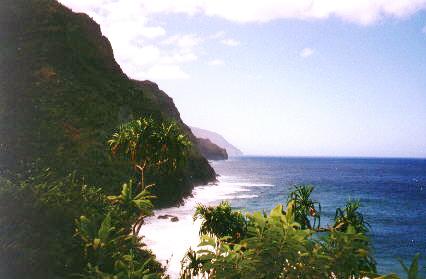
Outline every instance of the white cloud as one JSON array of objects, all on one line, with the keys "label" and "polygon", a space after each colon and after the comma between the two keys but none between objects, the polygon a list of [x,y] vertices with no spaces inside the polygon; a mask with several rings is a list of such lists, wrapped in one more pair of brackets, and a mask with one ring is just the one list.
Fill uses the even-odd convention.
[{"label": "white cloud", "polygon": [[255,0],[251,1],[237,0],[145,0],[58,0],[77,12],[85,12],[101,25],[103,34],[107,36],[111,42],[117,61],[129,77],[144,79],[143,75],[147,75],[154,80],[158,78],[188,78],[188,74],[181,71],[181,64],[197,61],[197,48],[206,40],[218,40],[222,43],[229,46],[236,46],[241,43],[235,39],[225,38],[225,32],[221,31],[206,37],[202,38],[194,34],[168,34],[166,29],[160,24],[151,20],[155,14],[180,13],[191,15],[198,14],[222,18],[230,21],[243,23],[256,22],[266,22],[278,19],[298,19],[302,20],[323,19],[334,17],[364,25],[372,24],[385,18],[404,18],[426,8],[426,0]]},{"label": "white cloud", "polygon": [[[164,27],[151,21],[150,13],[144,8],[145,3],[131,0],[61,0],[59,1],[71,8],[77,12],[85,12],[100,24],[103,33],[110,41],[114,51],[115,58],[125,73],[132,78],[141,79],[151,79],[155,80],[164,79],[184,79],[189,78],[189,74],[182,70],[181,64],[189,63],[198,59],[194,49],[203,41],[194,34],[183,34],[166,37],[167,33]],[[164,44],[160,43],[163,40]]]},{"label": "white cloud", "polygon": [[219,31],[213,34],[208,38],[212,39],[219,39],[224,37],[225,33],[224,31]]},{"label": "white cloud", "polygon": [[234,47],[240,45],[240,42],[234,39],[223,39],[225,40],[221,40],[221,43],[225,45]]},{"label": "white cloud", "polygon": [[184,35],[175,35],[170,37],[163,41],[163,44],[172,45],[174,45],[181,48],[192,48],[198,45],[202,42],[202,39],[194,34],[186,34]]},{"label": "white cloud", "polygon": [[281,18],[306,19],[322,19],[334,16],[346,20],[362,24],[370,24],[386,17],[403,18],[426,8],[426,0],[255,0],[251,1],[241,0],[179,0],[141,0],[137,1],[131,0],[59,0],[73,9],[103,16],[111,10],[125,18],[128,13],[143,15],[158,13],[182,13],[192,15],[201,13],[210,16],[215,16],[238,22],[266,22]]},{"label": "white cloud", "polygon": [[209,61],[208,60],[208,65],[213,66],[218,66],[223,65],[225,64],[223,60],[219,59],[214,59]]},{"label": "white cloud", "polygon": [[155,38],[163,36],[166,34],[166,30],[162,27],[157,26],[155,27],[144,27],[140,29],[140,34],[145,37],[148,38]]},{"label": "white cloud", "polygon": [[179,67],[181,66],[175,65],[154,65],[147,71],[146,75],[148,79],[150,78],[154,78],[159,80],[170,79],[188,79],[190,76]]},{"label": "white cloud", "polygon": [[299,54],[302,58],[305,58],[309,57],[313,55],[315,51],[311,48],[303,48]]}]

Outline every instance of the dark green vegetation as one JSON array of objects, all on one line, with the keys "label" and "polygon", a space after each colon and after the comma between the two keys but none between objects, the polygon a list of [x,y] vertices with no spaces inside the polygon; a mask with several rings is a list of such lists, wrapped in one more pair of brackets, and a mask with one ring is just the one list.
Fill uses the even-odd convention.
[{"label": "dark green vegetation", "polygon": [[125,159],[113,159],[105,143],[115,128],[128,120],[149,116],[158,121],[174,120],[193,144],[191,148],[185,169],[180,172],[159,176],[147,175],[148,183],[156,182],[157,186],[153,191],[159,198],[154,202],[159,205],[174,204],[190,193],[194,184],[202,184],[215,179],[214,171],[200,154],[197,147],[195,138],[189,129],[181,120],[173,101],[153,83],[148,81],[142,82],[129,79],[115,62],[109,41],[101,34],[99,25],[84,14],[76,14],[54,0],[2,0],[0,4],[0,90],[0,171],[9,170],[13,172],[24,172],[28,163],[37,161],[40,168],[48,167],[59,176],[74,171],[76,177],[91,185],[101,185],[106,194],[116,193],[118,186],[134,173]]},{"label": "dark green vegetation", "polygon": [[[319,203],[311,199],[312,186],[298,186],[290,193],[285,211],[283,205],[276,206],[269,214],[258,212],[251,214],[244,214],[232,210],[229,203],[222,203],[216,207],[198,206],[194,218],[202,218],[202,225],[200,230],[201,240],[197,251],[189,250],[182,262],[181,278],[194,278],[199,275],[211,278],[341,278],[400,278],[395,275],[380,276],[376,271],[376,264],[372,255],[370,241],[368,235],[368,226],[359,210],[359,201],[349,201],[344,208],[337,208],[334,225],[324,228],[320,227],[319,222],[321,207]],[[403,265],[409,279],[421,278],[418,274],[418,254],[409,268]]]},{"label": "dark green vegetation", "polygon": [[134,174],[133,179],[121,185],[121,193],[118,186],[116,195],[106,195],[104,189],[88,185],[73,174],[62,178],[49,170],[39,170],[37,164],[29,166],[27,172],[19,175],[5,174],[0,182],[0,226],[1,230],[0,247],[0,278],[118,278],[160,278],[164,270],[149,251],[144,250],[139,231],[146,216],[152,215],[153,205],[151,201],[155,198],[150,191],[155,185],[145,185],[146,177],[155,171],[156,175],[183,171],[191,146],[188,139],[174,122],[157,122],[150,118],[143,118],[131,121],[119,127],[108,142],[115,159],[122,157],[129,162],[128,166]]}]

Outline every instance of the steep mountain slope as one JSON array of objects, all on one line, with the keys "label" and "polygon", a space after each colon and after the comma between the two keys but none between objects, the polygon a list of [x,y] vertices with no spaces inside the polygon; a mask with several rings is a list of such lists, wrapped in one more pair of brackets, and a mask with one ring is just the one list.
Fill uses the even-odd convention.
[{"label": "steep mountain slope", "polygon": [[202,155],[206,158],[210,160],[224,160],[228,159],[228,155],[226,150],[213,143],[208,139],[201,138],[197,138],[198,146]]},{"label": "steep mountain slope", "polygon": [[192,132],[197,138],[201,138],[208,139],[213,143],[217,145],[222,148],[226,149],[227,153],[230,157],[235,156],[239,156],[243,155],[242,151],[241,151],[237,148],[228,142],[224,137],[217,133],[203,129],[198,128],[194,127],[190,127]]},{"label": "steep mountain slope", "polygon": [[[181,120],[173,101],[152,82],[142,82],[129,79],[122,71],[114,59],[113,53],[110,43],[101,33],[99,25],[85,14],[77,14],[53,0],[3,0],[0,4],[0,126],[0,170],[20,171],[36,160],[39,167],[49,167],[58,173],[66,173],[74,171],[88,183],[102,186],[108,191],[116,191],[122,182],[126,181],[132,172],[127,163],[114,160],[110,157],[106,143],[107,139],[118,125],[127,120],[148,115],[158,119],[172,119],[177,121],[192,141],[196,141],[190,130]],[[190,192],[194,184],[205,183],[215,179],[214,171],[200,154],[195,143],[185,172],[165,177],[152,178],[158,183],[154,190],[160,198],[157,202],[164,204],[177,201]]]}]

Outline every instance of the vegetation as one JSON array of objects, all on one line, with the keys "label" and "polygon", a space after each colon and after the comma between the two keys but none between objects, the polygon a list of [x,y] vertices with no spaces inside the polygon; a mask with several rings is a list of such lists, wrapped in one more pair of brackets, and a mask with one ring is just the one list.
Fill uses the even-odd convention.
[{"label": "vegetation", "polygon": [[191,144],[187,137],[182,134],[178,126],[173,122],[163,122],[159,124],[151,118],[143,118],[131,121],[119,127],[119,131],[113,134],[112,138],[108,141],[112,154],[115,155],[120,151],[131,162],[134,169],[140,172],[140,182],[142,190],[146,187],[145,182],[145,171],[159,171],[163,174],[170,173],[183,166],[187,157],[188,151]]},{"label": "vegetation", "polygon": [[[344,278],[399,278],[395,275],[380,276],[376,271],[376,265],[372,255],[367,226],[359,210],[359,202],[349,201],[344,208],[336,211],[335,225],[322,229],[319,225],[311,225],[310,219],[320,218],[320,204],[312,200],[310,196],[313,190],[313,186],[298,186],[290,193],[285,211],[283,205],[276,206],[268,215],[260,212],[243,214],[232,210],[229,203],[222,203],[216,207],[198,206],[194,218],[201,218],[203,222],[200,230],[201,238],[198,250],[189,250],[182,262],[181,278],[255,278]],[[404,266],[409,278],[418,278],[418,255],[409,268]],[[234,228],[238,228],[240,237],[236,238]]]},{"label": "vegetation", "polygon": [[147,184],[155,183],[157,187],[150,189],[158,198],[153,201],[158,206],[173,205],[181,201],[184,196],[190,194],[194,185],[206,183],[215,179],[214,171],[200,154],[196,147],[196,139],[182,121],[172,100],[152,82],[139,82],[128,78],[122,71],[114,59],[113,51],[109,42],[102,34],[99,25],[86,15],[74,13],[54,0],[1,0],[0,5],[0,61],[5,67],[0,67],[1,92],[0,97],[0,171],[7,169],[16,173],[26,172],[28,162],[38,161],[39,168],[49,168],[59,175],[65,176],[71,171],[75,172],[75,176],[90,185],[100,185],[107,195],[115,194],[123,181],[127,181],[134,173],[127,160],[121,156],[112,157],[106,142],[114,130],[121,124],[134,119],[150,117],[158,123],[173,121],[192,144],[187,158],[187,163],[182,170],[167,174],[152,172],[146,174]]},{"label": "vegetation", "polygon": [[[181,120],[172,100],[154,84],[128,79],[113,58],[112,48],[97,24],[86,15],[75,14],[54,0],[2,0],[0,4],[0,60],[5,67],[0,67],[1,92],[0,103],[0,278],[78,278],[127,279],[164,277],[164,270],[149,250],[145,249],[138,233],[145,217],[152,214],[153,202],[162,205],[174,203],[190,192],[194,183],[205,183],[214,179],[215,173],[193,145],[195,139]],[[313,188],[299,187],[290,195],[285,212],[280,204],[268,215],[262,213],[244,214],[233,211],[227,202],[215,207],[197,206],[195,218],[203,219],[201,249],[189,252],[183,263],[182,277],[186,278],[201,275],[218,278],[358,278],[364,275],[375,276],[375,266],[367,233],[368,227],[358,210],[359,204],[352,202],[336,211],[335,224],[329,228],[320,228],[321,207],[310,198]],[[418,255],[409,266],[403,265],[410,279],[418,278]],[[119,124],[130,120],[111,135]]]},{"label": "vegetation", "polygon": [[113,134],[109,143],[112,152],[118,157],[121,153],[131,161],[135,172],[140,173],[137,183],[130,180],[122,185],[119,195],[107,195],[102,188],[88,185],[74,175],[69,175],[63,178],[51,170],[40,169],[36,163],[28,167],[28,171],[22,175],[3,174],[0,186],[0,226],[2,230],[0,241],[0,278],[69,278],[73,277],[94,278],[161,278],[163,269],[150,252],[144,249],[139,232],[145,217],[152,214],[153,207],[151,189],[154,185],[144,186],[144,169],[173,173],[184,166],[190,145],[189,141],[176,124],[171,122],[159,123],[150,118],[142,118],[125,123]]},{"label": "vegetation", "polygon": [[[300,225],[301,229],[316,229],[320,228],[321,208],[320,203],[311,199],[311,194],[315,187],[308,185],[304,186],[296,186],[294,190],[290,194],[288,198],[288,202],[294,201],[294,207],[295,221]],[[311,219],[315,220],[312,226],[310,218]]]},{"label": "vegetation", "polygon": [[221,238],[226,236],[231,237],[233,241],[238,242],[239,239],[244,238],[247,230],[247,222],[243,214],[237,211],[232,211],[230,204],[225,201],[220,203],[217,207],[212,207],[206,206],[199,204],[196,208],[193,219],[195,220],[199,218],[202,220],[200,231],[200,235],[204,234]]}]

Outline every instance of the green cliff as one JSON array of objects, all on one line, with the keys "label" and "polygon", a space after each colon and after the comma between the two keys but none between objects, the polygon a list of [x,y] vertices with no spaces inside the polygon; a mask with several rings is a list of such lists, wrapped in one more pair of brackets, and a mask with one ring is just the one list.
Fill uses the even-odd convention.
[{"label": "green cliff", "polygon": [[34,162],[40,167],[48,167],[60,174],[74,172],[90,184],[103,186],[107,192],[116,190],[133,173],[127,162],[111,159],[106,143],[107,139],[119,124],[130,119],[149,115],[160,120],[171,119],[176,121],[194,143],[186,168],[183,172],[165,177],[151,178],[157,182],[154,192],[160,197],[156,202],[161,205],[175,203],[190,192],[195,184],[205,183],[215,179],[214,171],[199,151],[195,139],[190,130],[182,121],[172,99],[151,82],[130,80],[122,71],[114,59],[112,48],[107,38],[102,36],[99,25],[85,14],[77,14],[53,0],[3,0],[0,4],[0,150],[0,170],[18,172]]}]

